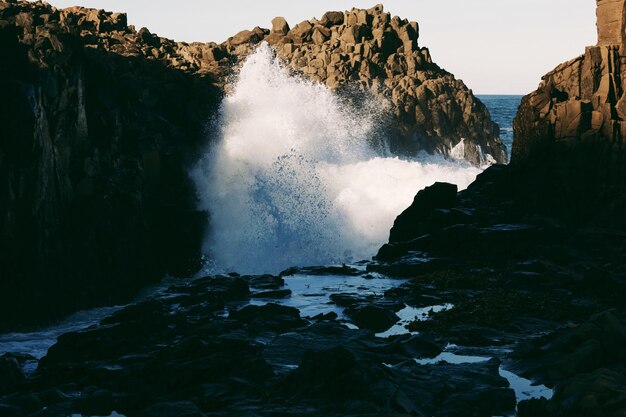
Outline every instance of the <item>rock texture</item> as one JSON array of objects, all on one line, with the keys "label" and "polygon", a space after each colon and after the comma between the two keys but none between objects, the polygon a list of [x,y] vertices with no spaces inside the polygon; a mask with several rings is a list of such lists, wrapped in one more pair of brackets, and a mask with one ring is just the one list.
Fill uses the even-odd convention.
[{"label": "rock texture", "polygon": [[0,263],[2,271],[0,283],[0,328],[43,318],[51,319],[65,312],[97,303],[119,302],[149,282],[160,279],[165,273],[185,276],[198,268],[202,235],[206,216],[195,209],[194,189],[187,176],[187,169],[205,143],[204,125],[217,106],[221,90],[213,85],[214,49],[209,45],[178,45],[143,30],[137,31],[127,26],[125,15],[75,7],[60,11],[44,3],[0,2],[0,160]]},{"label": "rock texture", "polygon": [[623,0],[597,0],[597,16],[598,46],[619,45],[624,44],[626,37],[626,33],[624,29],[626,26],[626,8]]},{"label": "rock texture", "polygon": [[384,12],[382,4],[369,9],[353,9],[345,12],[326,12],[320,20],[301,21],[291,29],[283,17],[272,20],[273,27],[271,31],[259,28],[241,32],[223,44],[229,54],[240,58],[246,56],[257,43],[265,41],[274,46],[278,55],[294,70],[313,80],[324,83],[331,88],[340,90],[355,84],[390,104],[392,118],[388,130],[392,152],[414,156],[419,150],[446,154],[464,138],[464,158],[474,163],[507,162],[506,149],[499,139],[499,129],[491,120],[487,109],[462,82],[433,63],[428,49],[419,45],[419,25]]},{"label": "rock texture", "polygon": [[512,153],[512,163],[520,165],[549,161],[560,169],[553,169],[567,186],[578,187],[582,184],[586,187],[593,183],[600,184],[603,190],[616,185],[620,186],[626,182],[626,162],[624,148],[626,137],[626,84],[625,1],[599,0],[597,9],[598,23],[598,45],[587,47],[583,55],[563,64],[544,76],[538,89],[523,99],[518,115],[514,123],[515,137]]}]

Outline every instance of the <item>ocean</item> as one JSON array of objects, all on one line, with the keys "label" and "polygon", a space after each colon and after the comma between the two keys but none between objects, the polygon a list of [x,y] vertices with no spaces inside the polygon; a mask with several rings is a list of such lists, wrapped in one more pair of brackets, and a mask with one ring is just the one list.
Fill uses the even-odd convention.
[{"label": "ocean", "polygon": [[492,120],[500,126],[500,135],[502,142],[506,145],[509,158],[510,158],[513,141],[513,129],[512,124],[523,96],[519,95],[476,95],[486,106],[490,112]]}]

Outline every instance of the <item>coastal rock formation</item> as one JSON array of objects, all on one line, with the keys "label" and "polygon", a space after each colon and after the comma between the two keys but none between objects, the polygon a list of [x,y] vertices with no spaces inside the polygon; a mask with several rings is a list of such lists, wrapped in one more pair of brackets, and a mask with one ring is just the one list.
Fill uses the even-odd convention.
[{"label": "coastal rock formation", "polygon": [[547,161],[560,167],[554,173],[560,176],[563,183],[570,187],[579,187],[582,182],[586,188],[591,184],[601,184],[602,191],[626,181],[626,154],[624,146],[626,142],[626,23],[625,19],[626,7],[624,1],[598,0],[597,14],[598,45],[586,47],[584,54],[559,66],[543,77],[538,89],[523,99],[518,115],[514,122],[515,140],[512,152],[512,163],[517,165],[536,164],[540,161]]},{"label": "coastal rock formation", "polygon": [[495,162],[507,163],[506,149],[499,139],[499,129],[491,120],[487,109],[462,82],[433,63],[428,48],[418,46],[419,25],[384,12],[382,4],[369,9],[354,9],[344,12],[326,12],[321,19],[300,22],[291,29],[284,18],[278,17],[272,21],[273,27],[271,31],[259,28],[241,32],[223,44],[230,55],[238,57],[246,56],[256,44],[264,40],[275,47],[278,55],[294,70],[310,79],[323,83],[333,89],[345,89],[357,84],[364,91],[371,93],[389,104],[392,117],[387,128],[390,147],[394,153],[411,156],[421,151],[446,155],[464,139],[462,155],[466,160],[479,165]]},{"label": "coastal rock formation", "polygon": [[0,89],[3,94],[0,104],[0,262],[4,274],[0,287],[0,328],[45,317],[51,320],[62,313],[95,304],[118,302],[163,274],[188,275],[198,268],[206,214],[196,211],[195,191],[186,174],[206,144],[205,126],[217,109],[229,76],[257,43],[267,40],[296,71],[336,88],[357,83],[390,99],[396,135],[390,139],[394,151],[410,155],[420,149],[446,153],[464,137],[465,158],[475,163],[505,160],[505,154],[487,110],[462,83],[432,63],[427,49],[418,47],[418,24],[391,17],[380,8],[326,13],[321,20],[306,21],[292,27],[284,19],[275,18],[271,30],[256,28],[236,34],[223,44],[176,42],[128,25],[125,14],[78,7],[57,9],[45,3],[14,0],[0,2]]},{"label": "coastal rock formation", "polygon": [[465,190],[452,197],[453,186],[437,184],[418,193],[412,205],[397,219],[388,242],[377,254],[378,264],[369,265],[368,270],[412,278],[418,295],[423,296],[422,286],[433,285],[435,294],[459,291],[465,294],[450,301],[456,308],[436,316],[432,323],[415,323],[412,330],[444,332],[458,345],[501,343],[505,331],[532,329],[527,340],[521,339],[508,359],[510,366],[536,382],[555,389],[550,398],[524,400],[518,404],[518,416],[614,416],[626,414],[624,387],[626,362],[622,347],[626,333],[626,222],[624,216],[626,212],[626,46],[624,42],[626,1],[598,1],[598,45],[586,48],[585,54],[561,65],[544,77],[538,89],[524,98],[514,124],[515,133],[511,165],[489,167]]},{"label": "coastal rock formation", "polygon": [[219,103],[220,90],[213,85],[213,70],[194,67],[194,76],[188,75],[194,55],[213,56],[211,46],[177,45],[159,38],[144,29],[138,32],[126,25],[126,15],[81,8],[59,10],[40,2],[0,2],[0,196],[0,263],[2,271],[0,283],[0,329],[34,320],[53,319],[64,313],[94,304],[119,302],[166,274],[186,276],[198,269],[205,214],[196,210],[195,192],[186,172],[206,142],[204,125]]}]

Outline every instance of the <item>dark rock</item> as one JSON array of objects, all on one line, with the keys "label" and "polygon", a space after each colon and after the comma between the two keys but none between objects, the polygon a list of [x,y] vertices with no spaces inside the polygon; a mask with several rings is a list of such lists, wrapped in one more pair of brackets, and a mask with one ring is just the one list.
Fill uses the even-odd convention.
[{"label": "dark rock", "polygon": [[306,324],[305,320],[301,319],[298,309],[271,303],[262,306],[250,305],[238,310],[231,311],[228,317],[243,322],[262,330],[266,329],[272,331],[284,331],[302,326]]},{"label": "dark rock", "polygon": [[375,331],[376,332],[384,332],[399,320],[399,318],[395,313],[384,308],[373,305],[366,305],[348,308],[345,312],[358,327]]},{"label": "dark rock", "polygon": [[437,209],[451,209],[456,203],[457,186],[452,184],[444,183],[435,183],[435,184],[422,190],[416,195],[412,204],[401,214],[396,219],[390,233],[389,242],[394,242],[411,240],[429,232],[438,226],[440,222],[433,224],[430,221]]},{"label": "dark rock", "polygon": [[609,366],[618,363],[626,363],[626,354],[623,349],[626,339],[626,327],[610,312],[605,312],[593,316],[583,323],[573,328],[560,331],[519,346],[511,355],[516,359],[515,366],[526,374],[552,385],[578,374],[590,372],[597,368]]},{"label": "dark rock", "polygon": [[293,267],[286,270],[280,273],[280,276],[283,277],[292,276],[297,274],[310,275],[338,275],[357,276],[362,274],[361,270],[345,265],[340,266],[328,266],[306,267]]},{"label": "dark rock", "polygon": [[0,31],[1,75],[0,131],[2,163],[0,169],[1,218],[0,261],[6,276],[0,288],[0,327],[6,329],[21,324],[52,320],[70,311],[99,304],[122,303],[147,284],[167,274],[186,277],[200,267],[202,232],[206,223],[206,214],[196,211],[195,191],[187,174],[189,162],[206,141],[204,125],[216,108],[222,93],[210,78],[176,69],[163,51],[157,59],[152,52],[156,45],[173,56],[182,52],[174,42],[163,40],[146,30],[138,33],[126,26],[125,15],[81,8],[57,10],[46,4],[18,2],[0,10],[0,21],[8,21],[13,29]]},{"label": "dark rock", "polygon": [[554,396],[549,400],[533,400],[520,403],[519,410],[520,417],[565,416],[584,417],[618,416],[626,412],[626,376],[623,372],[601,368],[592,372],[578,375],[573,378],[561,383],[556,387]]},{"label": "dark rock", "polygon": [[157,403],[145,409],[141,414],[147,417],[202,417],[205,415],[193,402],[187,401],[179,401],[181,402],[165,403]]},{"label": "dark rock", "polygon": [[244,278],[249,284],[252,288],[262,290],[277,290],[281,288],[284,284],[284,280],[281,276],[265,275],[261,275],[257,276],[245,276]]},{"label": "dark rock", "polygon": [[14,388],[25,380],[25,377],[19,364],[18,360],[9,355],[0,356],[0,393]]},{"label": "dark rock", "polygon": [[272,290],[259,292],[251,294],[250,298],[274,298],[278,299],[283,298],[290,297],[292,293],[290,289],[285,289],[283,290]]}]

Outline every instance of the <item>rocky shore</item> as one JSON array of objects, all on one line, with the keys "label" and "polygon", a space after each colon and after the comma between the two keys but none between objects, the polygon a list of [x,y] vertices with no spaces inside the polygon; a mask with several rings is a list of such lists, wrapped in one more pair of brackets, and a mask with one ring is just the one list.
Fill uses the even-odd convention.
[{"label": "rocky shore", "polygon": [[[524,98],[515,123],[515,143],[512,164],[489,167],[467,190],[457,193],[456,186],[439,182],[417,194],[412,205],[397,218],[388,241],[373,260],[357,265],[290,269],[277,276],[222,275],[177,282],[151,297],[126,307],[84,330],[62,335],[43,358],[8,353],[0,358],[0,414],[10,416],[114,415],[135,416],[409,416],[436,416],[605,417],[626,415],[626,233],[621,112],[625,21],[616,29],[613,15],[626,16],[626,1],[598,1],[599,45],[547,75],[537,91]],[[285,25],[277,20],[274,30],[286,31]]]},{"label": "rocky shore", "polygon": [[0,286],[0,330],[53,318],[91,305],[110,304],[124,300],[148,283],[158,281],[163,275],[188,276],[199,269],[202,232],[206,226],[206,213],[198,212],[195,191],[187,175],[191,165],[200,157],[212,132],[207,130],[236,67],[259,42],[268,42],[295,72],[350,94],[358,90],[385,100],[389,108],[388,128],[390,149],[405,156],[421,150],[446,153],[464,137],[464,157],[477,164],[493,159],[504,163],[506,154],[487,110],[461,82],[434,64],[426,48],[418,46],[418,25],[384,13],[381,5],[368,10],[326,13],[321,20],[305,21],[291,28],[284,19],[276,18],[272,28],[240,32],[223,44],[176,42],[128,25],[125,14],[78,7],[59,10],[45,3],[12,0],[0,2],[0,84],[3,94],[0,111],[0,258],[4,276]]}]

